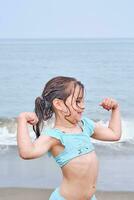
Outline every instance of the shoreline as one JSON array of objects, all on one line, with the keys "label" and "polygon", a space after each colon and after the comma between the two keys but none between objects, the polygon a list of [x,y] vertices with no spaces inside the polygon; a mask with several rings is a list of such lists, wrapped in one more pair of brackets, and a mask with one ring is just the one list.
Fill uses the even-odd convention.
[{"label": "shoreline", "polygon": [[[44,189],[32,188],[28,188],[6,187],[8,188],[3,187],[3,189],[1,186],[0,191],[0,199],[5,200],[22,200],[26,199],[31,200],[48,200],[50,195],[54,189]],[[98,191],[97,190],[96,195],[97,200],[132,200],[134,199],[134,192],[120,191]]]}]

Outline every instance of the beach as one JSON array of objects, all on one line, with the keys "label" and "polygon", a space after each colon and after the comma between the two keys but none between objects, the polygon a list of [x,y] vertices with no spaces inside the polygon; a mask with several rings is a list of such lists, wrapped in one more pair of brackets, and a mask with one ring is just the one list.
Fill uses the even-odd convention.
[{"label": "beach", "polygon": [[[51,189],[44,189],[26,188],[0,188],[0,200],[28,200],[26,199],[31,200],[48,200],[50,195],[53,190]],[[129,200],[133,200],[134,198],[134,192],[116,192],[98,191],[97,190],[96,195],[97,200]]]}]

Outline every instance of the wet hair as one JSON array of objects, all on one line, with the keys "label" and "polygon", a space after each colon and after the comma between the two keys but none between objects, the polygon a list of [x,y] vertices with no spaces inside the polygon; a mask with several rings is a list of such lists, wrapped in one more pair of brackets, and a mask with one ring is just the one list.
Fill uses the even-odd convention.
[{"label": "wet hair", "polygon": [[[72,77],[58,76],[57,76],[48,81],[45,86],[43,90],[42,95],[36,98],[35,101],[35,108],[34,110],[37,116],[39,121],[38,122],[34,127],[33,125],[33,129],[36,134],[37,139],[38,138],[43,127],[43,122],[46,121],[52,117],[54,112],[53,101],[55,98],[63,100],[64,103],[68,109],[69,109],[66,103],[67,98],[72,94],[72,101],[73,101],[74,94],[75,92],[76,86],[79,86],[78,98],[82,90],[82,97],[84,93],[84,85],[79,81]],[[66,120],[67,118],[67,117],[71,115],[71,112],[70,114],[65,116]],[[77,106],[79,107],[78,104]],[[72,104],[72,102],[70,103]]]}]

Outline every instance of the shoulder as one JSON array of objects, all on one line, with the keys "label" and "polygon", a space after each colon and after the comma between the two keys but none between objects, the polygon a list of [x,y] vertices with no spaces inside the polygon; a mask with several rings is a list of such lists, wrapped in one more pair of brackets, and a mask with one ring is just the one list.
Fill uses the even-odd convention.
[{"label": "shoulder", "polygon": [[41,136],[45,136],[46,137],[50,140],[54,140],[55,142],[55,138],[57,140],[61,140],[61,134],[58,130],[51,128],[45,128],[41,134]]},{"label": "shoulder", "polygon": [[47,137],[51,144],[51,147],[49,151],[48,152],[48,156],[51,157],[52,153],[51,155],[51,150],[54,146],[58,144],[58,145],[62,143],[63,144],[65,143],[63,142],[61,133],[56,129],[50,128],[45,128],[41,134],[40,138],[41,137]]},{"label": "shoulder", "polygon": [[85,128],[88,132],[90,136],[93,135],[96,124],[93,120],[87,117],[83,117],[82,120],[83,123]]},{"label": "shoulder", "polygon": [[96,123],[91,119],[87,117],[83,117],[82,120],[82,122],[89,126],[92,126],[94,128]]}]

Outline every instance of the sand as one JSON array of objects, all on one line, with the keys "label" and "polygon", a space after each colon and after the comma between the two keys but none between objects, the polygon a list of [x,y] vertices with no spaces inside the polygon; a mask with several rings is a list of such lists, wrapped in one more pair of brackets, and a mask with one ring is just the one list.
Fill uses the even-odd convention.
[{"label": "sand", "polygon": [[[49,189],[43,189],[25,188],[0,188],[0,200],[48,200],[50,195],[53,190]],[[134,200],[134,192],[107,192],[97,191],[96,194],[97,200]]]}]

